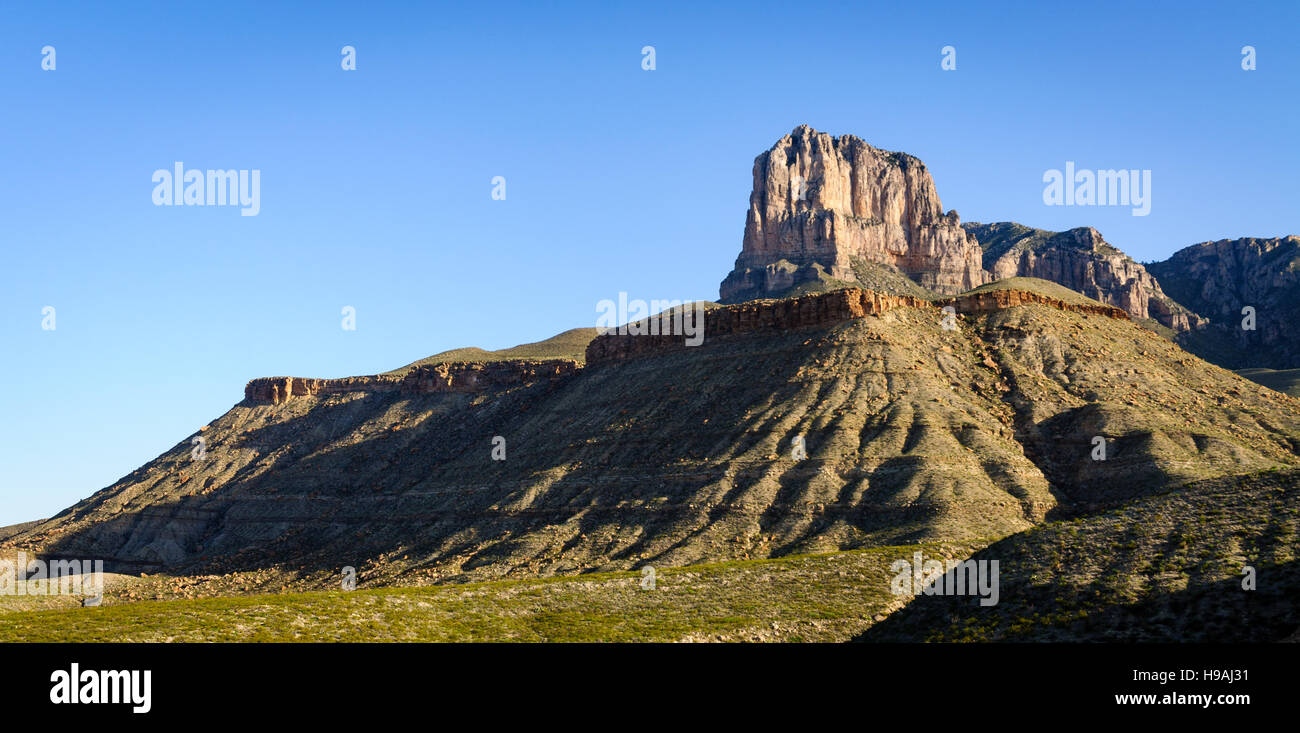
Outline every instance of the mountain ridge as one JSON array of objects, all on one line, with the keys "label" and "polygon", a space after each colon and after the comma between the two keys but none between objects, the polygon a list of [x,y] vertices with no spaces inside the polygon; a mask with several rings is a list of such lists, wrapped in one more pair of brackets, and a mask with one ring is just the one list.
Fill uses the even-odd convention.
[{"label": "mountain ridge", "polygon": [[1179,336],[1180,343],[1189,350],[1222,365],[1234,368],[1259,367],[1275,369],[1300,368],[1300,236],[1291,235],[1282,237],[1226,239],[1192,245],[1179,250],[1162,262],[1152,263],[1149,268],[1167,287],[1174,297],[1205,316],[1206,326]]}]

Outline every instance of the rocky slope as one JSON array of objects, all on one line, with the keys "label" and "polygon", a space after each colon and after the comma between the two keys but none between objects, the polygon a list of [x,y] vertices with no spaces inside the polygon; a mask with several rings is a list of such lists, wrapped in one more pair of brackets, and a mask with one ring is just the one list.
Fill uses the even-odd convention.
[{"label": "rocky slope", "polygon": [[[1165,261],[1151,264],[1150,269],[1170,295],[1209,320],[1205,327],[1179,336],[1179,341],[1190,351],[1221,365],[1232,368],[1254,367],[1289,369],[1300,366],[1300,237],[1290,236],[1270,239],[1248,238],[1201,243],[1181,250]],[[1245,328],[1243,310],[1247,306],[1255,309],[1255,326],[1253,330]]]},{"label": "rocky slope", "polygon": [[1255,382],[1300,399],[1300,369],[1278,370],[1263,368],[1248,368],[1235,370],[1240,375]]},{"label": "rocky slope", "polygon": [[[482,391],[325,390],[279,402],[248,398],[203,430],[207,456],[196,460],[189,438],[121,481],[11,540],[9,545],[52,554],[108,558],[116,566],[201,574],[265,569],[337,582],[339,568],[354,565],[368,582],[426,582],[665,566],[915,542],[991,540],[1030,528],[1052,515],[1093,511],[1183,481],[1300,464],[1300,403],[1200,361],[1106,306],[1064,303],[1049,296],[994,288],[953,301],[962,312],[947,327],[941,306],[923,300],[868,312],[864,293],[846,319],[801,316],[831,306],[776,306],[754,322],[761,327],[710,335],[701,346],[642,351],[626,359],[600,359],[564,379],[494,383]],[[1098,435],[1112,452],[1103,463],[1089,458]],[[757,305],[745,303],[729,316],[741,324]],[[506,460],[492,459],[497,435],[506,440]]]},{"label": "rocky slope", "polygon": [[1098,231],[1090,227],[1082,227],[1062,232],[1049,232],[1009,222],[988,224],[969,223],[962,226],[979,241],[983,251],[983,266],[995,280],[1020,276],[1047,279],[1094,299],[1123,309],[1136,319],[1152,319],[1177,333],[1198,327],[1203,319],[1164,293],[1156,279],[1143,266],[1104,240]]},{"label": "rocky slope", "polygon": [[990,281],[980,264],[980,248],[963,230],[954,210],[944,214],[931,177],[921,161],[909,155],[880,150],[851,135],[836,138],[802,125],[754,160],[752,189],[741,254],[721,287],[721,302],[727,303],[782,294],[798,284],[824,277],[854,282],[853,258],[890,265],[925,287],[941,293],[954,294]]},{"label": "rocky slope", "polygon": [[[965,596],[921,595],[860,637],[862,641],[939,641],[1274,642],[1293,638],[1300,626],[1300,606],[1294,599],[1300,588],[1300,565],[1295,542],[1300,525],[1300,471],[1290,470],[1197,481],[1103,514],[1040,527],[1004,540],[975,554],[973,560],[999,561],[999,604],[984,607]],[[1253,568],[1253,588],[1243,587],[1246,567]]]}]

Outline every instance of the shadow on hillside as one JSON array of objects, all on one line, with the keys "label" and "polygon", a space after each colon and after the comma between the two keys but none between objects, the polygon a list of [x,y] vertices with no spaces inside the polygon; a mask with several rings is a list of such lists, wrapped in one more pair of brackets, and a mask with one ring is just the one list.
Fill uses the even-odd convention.
[{"label": "shadow on hillside", "polygon": [[[1029,642],[1276,642],[1300,631],[1300,559],[1279,563],[1256,563],[1255,590],[1244,590],[1242,576],[1210,580],[1195,569],[1184,575],[1185,584],[1166,575],[1177,556],[1180,530],[1176,530],[1139,558],[1122,552],[1109,557],[1095,571],[1090,582],[1079,584],[1061,580],[1058,560],[1051,560],[1049,546],[1059,538],[1033,547],[1025,537],[1011,537],[974,554],[972,560],[1000,560],[1001,569],[997,605],[981,606],[977,595],[922,595],[852,640],[860,642],[974,641]],[[1287,538],[1281,531],[1267,530],[1251,546],[1261,556],[1268,556]],[[1127,599],[1131,577],[1143,575],[1144,596],[1136,601]],[[1132,547],[1141,538],[1141,529],[1128,526],[1117,544]],[[945,575],[943,588],[951,588],[955,570]],[[1034,579],[1045,571],[1052,575],[1048,580]]]},{"label": "shadow on hillside", "polygon": [[1286,640],[1300,630],[1300,561],[1259,568],[1257,591],[1243,591],[1240,579],[1231,578],[1166,593],[1134,603],[1108,602],[1095,583],[1079,588],[1066,587],[1026,589],[1002,588],[1005,606],[981,607],[972,599],[923,595],[851,641],[864,642],[975,641],[991,642],[1268,643]]},{"label": "shadow on hillside", "polygon": [[[1046,514],[1047,521],[1055,521],[1105,510],[1168,488],[1181,480],[1161,466],[1156,455],[1154,433],[1116,424],[1128,415],[1116,415],[1113,407],[1090,403],[1059,413],[1035,425],[1023,438],[1026,454],[1039,468],[1051,483],[1060,503]],[[1095,441],[1100,437],[1105,439],[1104,453]]]}]

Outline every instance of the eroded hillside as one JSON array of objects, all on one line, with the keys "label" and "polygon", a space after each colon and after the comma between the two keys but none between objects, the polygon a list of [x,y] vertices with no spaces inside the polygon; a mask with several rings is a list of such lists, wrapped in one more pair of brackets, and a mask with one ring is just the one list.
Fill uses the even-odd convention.
[{"label": "eroded hillside", "polygon": [[[491,383],[476,391],[346,390],[303,395],[279,402],[251,398],[121,481],[10,541],[17,547],[61,555],[102,557],[129,567],[200,574],[269,569],[305,584],[336,585],[341,567],[354,566],[366,582],[431,582],[666,566],[918,542],[992,540],[1030,528],[1055,513],[1074,514],[1163,490],[1176,482],[1300,464],[1300,402],[1205,363],[1100,304],[1072,304],[1030,292],[994,289],[945,301],[896,299],[890,307],[825,321],[752,318],[748,327],[710,336],[702,346],[653,349],[529,383]],[[799,314],[841,291],[772,307]],[[1106,461],[1091,457],[1097,435],[1107,441]],[[494,460],[495,437],[504,438],[505,460]],[[205,453],[197,458],[191,437],[202,436]],[[962,314],[953,319],[940,310],[946,302]],[[720,309],[709,318],[738,318]]]},{"label": "eroded hillside", "polygon": [[1288,470],[1192,482],[1167,493],[1149,497],[1113,511],[1037,528],[1003,540],[973,555],[973,560],[999,562],[1000,600],[995,606],[981,606],[968,597],[922,595],[860,637],[865,641],[1041,641],[1272,642],[1294,638],[1300,626],[1300,608],[1293,597],[1300,584],[1296,539],[1300,523],[1300,471]]}]

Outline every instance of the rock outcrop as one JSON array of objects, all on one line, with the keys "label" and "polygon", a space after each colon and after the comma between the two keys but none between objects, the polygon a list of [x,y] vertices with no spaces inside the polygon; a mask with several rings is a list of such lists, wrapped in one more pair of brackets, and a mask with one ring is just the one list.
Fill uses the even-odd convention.
[{"label": "rock outcrop", "polygon": [[403,375],[375,375],[328,379],[285,377],[258,378],[250,381],[245,388],[245,399],[254,402],[281,404],[293,398],[348,392],[399,392],[406,395],[440,393],[472,393],[525,385],[548,380],[554,381],[578,372],[581,366],[574,360],[557,359],[553,360],[507,360],[488,362],[450,362],[415,367]]},{"label": "rock outcrop", "polygon": [[[849,288],[835,291],[779,300],[750,301],[714,309],[704,314],[703,334],[705,340],[741,333],[763,330],[783,330],[826,325],[883,312],[898,306],[931,307],[930,301],[910,296],[896,296]],[[594,338],[587,348],[586,364],[592,366],[634,358],[641,355],[679,348],[688,348],[682,335],[633,335],[610,332]]]},{"label": "rock outcrop", "polygon": [[[995,289],[935,300],[872,292],[855,287],[787,299],[750,301],[710,310],[704,316],[704,341],[754,331],[779,331],[822,326],[883,313],[901,307],[919,308],[933,311],[937,323],[940,310],[951,305],[958,314],[979,314],[1026,305],[1039,305],[1066,311],[1100,315],[1126,320],[1130,317],[1124,310],[1108,305],[1071,303],[1035,292],[1012,289]],[[658,352],[688,347],[681,335],[633,335],[610,332],[597,337],[588,346],[586,362],[589,367],[622,361]]]},{"label": "rock outcrop", "polygon": [[1130,316],[1124,309],[1102,304],[1091,304],[1071,303],[1038,293],[1013,289],[997,289],[966,294],[953,298],[935,301],[936,306],[941,308],[950,305],[959,313],[968,314],[982,314],[1020,306],[1035,305],[1048,307],[1063,311],[1097,315],[1123,320],[1129,320]]},{"label": "rock outcrop", "polygon": [[377,375],[324,379],[289,377],[267,377],[250,380],[245,387],[245,399],[254,402],[265,402],[273,404],[281,404],[295,397],[308,397],[317,395],[361,391],[397,391],[401,383],[401,378],[389,378]]},{"label": "rock outcrop", "polygon": [[[1165,293],[1148,269],[1108,243],[1090,226],[1055,233],[1012,223],[962,225],[955,211],[943,212],[933,181],[921,160],[905,154],[880,150],[849,134],[837,138],[801,125],[754,160],[752,189],[741,254],[720,287],[720,303],[735,303],[803,291],[866,284],[864,272],[880,266],[938,294],[957,294],[996,280],[1020,276],[1050,280],[1096,300],[1122,309],[1135,319],[1151,320],[1177,332],[1195,331],[1206,319]],[[898,295],[909,289],[894,287]]]},{"label": "rock outcrop", "polygon": [[555,382],[579,372],[581,367],[576,361],[567,359],[546,360],[507,360],[477,363],[447,363],[422,366],[408,372],[403,379],[401,391],[407,394],[424,394],[448,392],[473,393],[533,384],[540,382]]},{"label": "rock outcrop", "polygon": [[962,226],[979,241],[984,250],[983,264],[994,280],[1020,276],[1050,280],[1093,299],[1121,308],[1135,319],[1152,319],[1177,332],[1187,331],[1198,326],[1203,319],[1164,293],[1156,279],[1145,267],[1105,241],[1097,230],[1091,227],[1081,227],[1062,232],[1045,231],[1010,222],[989,224],[969,223]]},{"label": "rock outcrop", "polygon": [[[1245,238],[1201,243],[1180,250],[1166,261],[1151,264],[1150,269],[1170,295],[1208,320],[1205,327],[1180,336],[1180,341],[1189,351],[1228,368],[1261,367],[1284,369],[1300,366],[1300,236],[1274,238]],[[1254,308],[1254,329],[1248,327],[1246,308]]]},{"label": "rock outcrop", "polygon": [[730,303],[779,294],[795,285],[824,277],[853,282],[852,258],[892,265],[924,287],[951,295],[988,282],[978,244],[964,232],[955,211],[943,212],[931,177],[921,161],[909,155],[880,150],[851,135],[836,138],[803,125],[779,140],[771,149],[756,158],[742,250],[734,269],[720,285],[721,302]]}]

